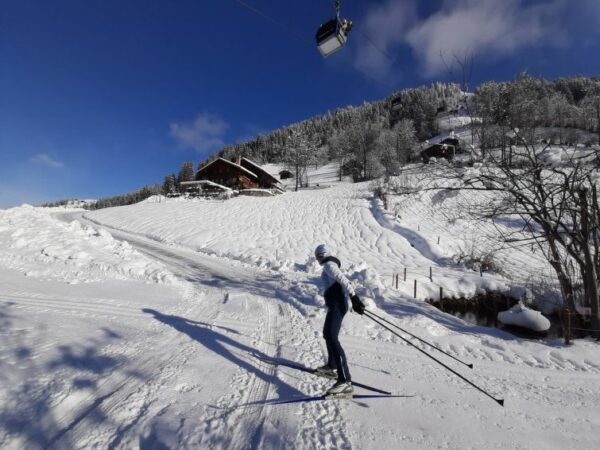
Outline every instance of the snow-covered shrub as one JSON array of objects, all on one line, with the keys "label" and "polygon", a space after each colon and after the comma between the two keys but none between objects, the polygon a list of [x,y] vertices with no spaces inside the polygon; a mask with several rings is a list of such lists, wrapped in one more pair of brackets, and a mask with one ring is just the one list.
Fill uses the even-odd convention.
[{"label": "snow-covered shrub", "polygon": [[490,250],[486,250],[486,248],[479,239],[475,239],[471,237],[471,238],[461,240],[452,259],[456,264],[461,265],[469,269],[476,271],[502,273],[502,270],[495,261],[495,257],[494,252]]}]

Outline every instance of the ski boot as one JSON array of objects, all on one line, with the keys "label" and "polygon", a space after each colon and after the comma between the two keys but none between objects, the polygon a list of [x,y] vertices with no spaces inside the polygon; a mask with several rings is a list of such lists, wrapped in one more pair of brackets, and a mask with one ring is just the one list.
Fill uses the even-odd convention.
[{"label": "ski boot", "polygon": [[329,388],[325,394],[326,397],[331,398],[341,398],[352,397],[354,390],[351,382],[347,381],[338,381],[330,388]]},{"label": "ski boot", "polygon": [[315,369],[314,368],[314,373],[321,376],[328,378],[334,379],[337,378],[337,372],[336,370],[331,368],[327,365],[324,365]]}]

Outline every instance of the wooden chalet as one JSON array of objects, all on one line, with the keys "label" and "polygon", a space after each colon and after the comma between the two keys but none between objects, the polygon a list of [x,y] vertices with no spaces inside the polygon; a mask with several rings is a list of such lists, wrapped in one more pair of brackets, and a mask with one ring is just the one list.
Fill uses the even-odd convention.
[{"label": "wooden chalet", "polygon": [[223,158],[218,158],[199,169],[195,177],[197,181],[209,181],[228,188],[237,190],[248,189],[281,189],[279,185],[279,180],[267,172],[258,165],[246,158],[238,157],[233,162]]},{"label": "wooden chalet", "polygon": [[431,158],[443,158],[449,161],[453,160],[458,152],[460,151],[460,145],[459,140],[455,138],[450,137],[445,139],[438,143],[432,145],[421,151],[420,154],[423,162],[428,163]]}]

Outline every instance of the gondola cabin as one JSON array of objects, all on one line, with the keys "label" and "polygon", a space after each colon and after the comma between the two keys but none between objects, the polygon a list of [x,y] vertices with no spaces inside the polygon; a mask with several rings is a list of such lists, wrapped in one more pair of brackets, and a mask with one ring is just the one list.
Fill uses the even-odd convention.
[{"label": "gondola cabin", "polygon": [[325,57],[330,55],[341,49],[347,40],[347,36],[352,26],[352,22],[345,19],[341,19],[335,17],[320,26],[316,34],[316,40],[319,51]]}]

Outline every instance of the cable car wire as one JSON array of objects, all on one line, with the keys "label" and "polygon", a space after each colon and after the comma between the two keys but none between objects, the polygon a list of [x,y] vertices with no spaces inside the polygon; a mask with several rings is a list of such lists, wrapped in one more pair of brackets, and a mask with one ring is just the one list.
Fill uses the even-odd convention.
[{"label": "cable car wire", "polygon": [[[391,55],[384,50],[377,44],[374,41],[368,34],[358,29],[358,33],[361,34],[370,45],[377,50],[392,62],[396,59],[391,56]],[[335,0],[334,5],[334,9],[339,20],[341,4],[340,0]]]},{"label": "cable car wire", "polygon": [[303,42],[308,43],[312,46],[312,42],[304,36],[294,30],[289,26],[267,14],[255,7],[247,3],[242,0],[235,0],[238,4],[246,8],[257,15],[265,19],[283,29],[287,31],[292,35]]},{"label": "cable car wire", "polygon": [[[303,42],[308,44],[312,47],[314,46],[313,42],[293,29],[288,25],[267,14],[256,7],[242,0],[235,0],[236,3],[275,25],[291,34],[293,36]],[[392,57],[375,43],[368,35],[359,29],[358,31],[370,45],[384,55],[391,63],[395,60]],[[381,86],[385,89],[395,91],[396,88],[364,72],[362,72],[365,76]],[[335,3],[336,14],[339,14],[339,2]]]},{"label": "cable car wire", "polygon": [[[309,43],[312,47],[312,41],[309,40],[304,36],[300,34],[284,23],[270,16],[254,6],[251,5],[242,0],[234,0],[240,5],[244,7],[281,28],[293,34],[297,38],[304,42]],[[392,62],[394,61],[394,58],[377,44],[374,41],[369,35],[359,29],[357,30],[369,44]],[[335,5],[335,9],[337,16],[339,16],[340,6],[338,1]]]},{"label": "cable car wire", "polygon": [[395,59],[375,43],[372,38],[371,38],[359,28],[357,30],[359,34],[361,34],[370,44],[370,45],[376,49],[386,57],[390,62],[394,62]]}]

